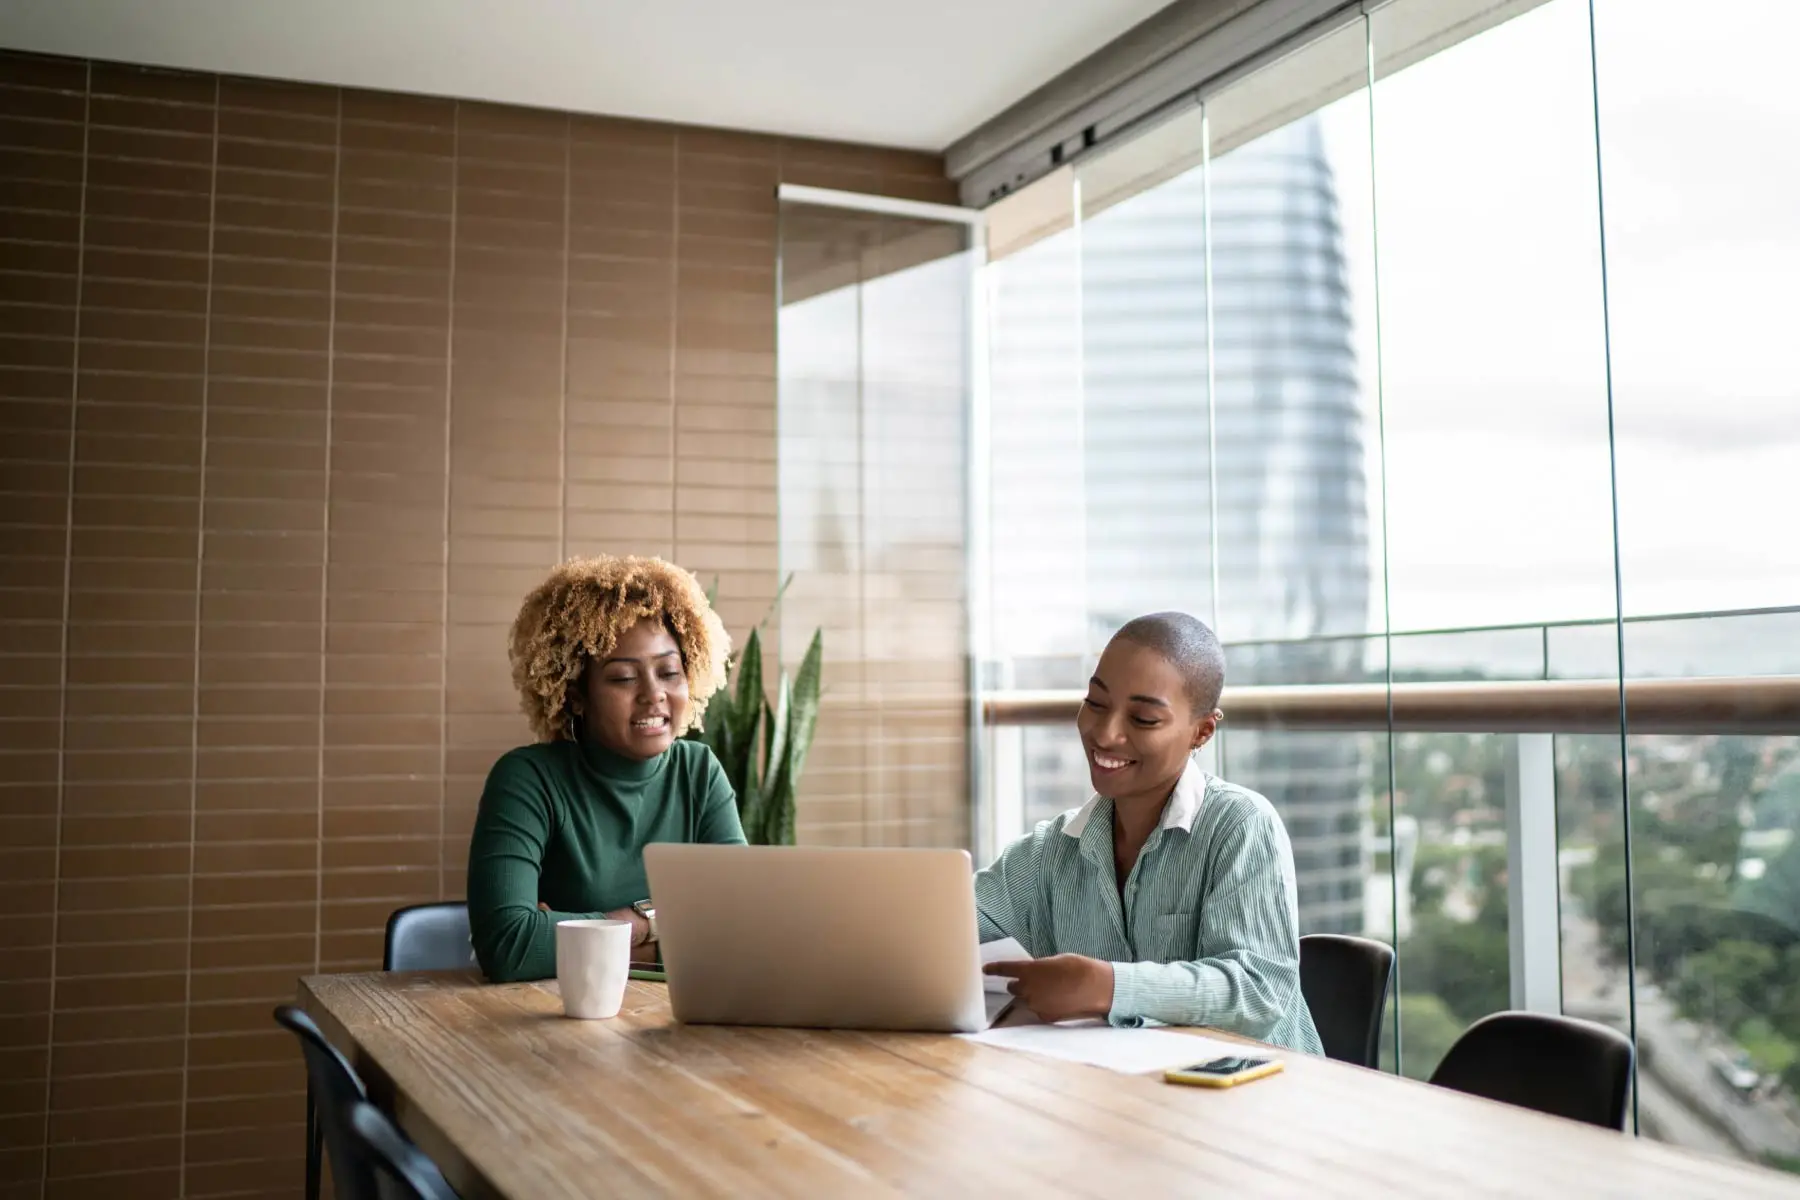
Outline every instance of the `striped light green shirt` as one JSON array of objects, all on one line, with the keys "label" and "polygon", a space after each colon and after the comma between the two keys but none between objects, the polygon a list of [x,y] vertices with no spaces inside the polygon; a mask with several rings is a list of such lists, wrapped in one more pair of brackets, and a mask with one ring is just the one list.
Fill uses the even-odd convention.
[{"label": "striped light green shirt", "polygon": [[1110,1022],[1115,1025],[1169,1024],[1207,1026],[1313,1054],[1323,1051],[1299,984],[1296,886],[1291,846],[1280,817],[1264,796],[1210,776],[1190,763],[1120,892],[1113,861],[1112,800],[1100,796],[1043,824],[1005,849],[993,864],[975,875],[981,941],[1015,937],[1033,957],[1072,952],[1112,963],[1115,974]]}]

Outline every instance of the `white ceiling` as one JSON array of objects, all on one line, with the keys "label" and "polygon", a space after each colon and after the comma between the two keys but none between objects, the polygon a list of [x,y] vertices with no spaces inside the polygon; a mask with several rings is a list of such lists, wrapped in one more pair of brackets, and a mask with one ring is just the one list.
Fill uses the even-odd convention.
[{"label": "white ceiling", "polygon": [[1169,0],[0,0],[0,45],[35,51],[240,74],[471,98],[570,110],[938,150],[1159,9]]}]

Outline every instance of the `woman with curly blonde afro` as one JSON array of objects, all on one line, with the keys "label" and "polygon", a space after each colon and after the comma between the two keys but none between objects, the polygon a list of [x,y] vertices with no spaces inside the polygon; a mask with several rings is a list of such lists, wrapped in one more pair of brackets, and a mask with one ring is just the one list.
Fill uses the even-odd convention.
[{"label": "woman with curly blonde afro", "polygon": [[656,926],[641,855],[650,842],[744,843],[734,793],[708,747],[680,736],[699,722],[708,700],[723,685],[730,640],[693,575],[659,559],[603,556],[567,560],[525,598],[510,632],[511,675],[537,743],[509,751],[491,768],[469,848],[468,898],[472,942],[482,969],[495,982],[544,978],[556,974],[554,925],[564,919],[605,917],[633,922],[634,960],[656,962]]}]

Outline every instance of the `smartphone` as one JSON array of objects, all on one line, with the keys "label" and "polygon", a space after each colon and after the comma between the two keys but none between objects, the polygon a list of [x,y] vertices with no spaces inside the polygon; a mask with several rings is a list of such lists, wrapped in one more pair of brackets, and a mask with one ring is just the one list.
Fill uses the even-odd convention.
[{"label": "smartphone", "polygon": [[1196,1086],[1223,1088],[1263,1078],[1280,1072],[1283,1068],[1282,1060],[1244,1056],[1228,1056],[1189,1066],[1166,1071],[1163,1078],[1166,1082]]}]

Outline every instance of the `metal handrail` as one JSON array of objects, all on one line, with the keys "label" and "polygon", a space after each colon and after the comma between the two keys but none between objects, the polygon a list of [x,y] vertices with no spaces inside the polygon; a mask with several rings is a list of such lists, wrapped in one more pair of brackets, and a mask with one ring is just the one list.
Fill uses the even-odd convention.
[{"label": "metal handrail", "polygon": [[[1606,679],[1422,683],[1362,684],[1227,687],[1221,701],[1227,728],[1286,731],[1349,732],[1618,733],[1620,729],[1620,682]],[[1628,732],[1648,734],[1800,735],[1800,674],[1756,677],[1704,677],[1626,680],[1623,688]],[[1053,691],[1013,691],[989,693],[982,700],[983,719],[991,726],[1057,725],[1072,722],[1084,693],[1070,689]]]}]

